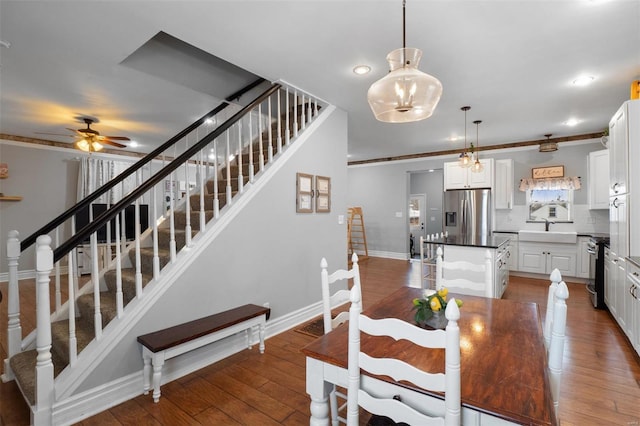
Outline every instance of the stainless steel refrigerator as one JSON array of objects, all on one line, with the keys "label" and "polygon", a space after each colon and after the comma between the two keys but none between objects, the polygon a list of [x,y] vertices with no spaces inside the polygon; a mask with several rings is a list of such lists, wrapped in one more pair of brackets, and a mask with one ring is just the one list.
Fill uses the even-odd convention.
[{"label": "stainless steel refrigerator", "polygon": [[484,237],[491,235],[491,189],[471,189],[469,190],[449,190],[444,192],[444,229],[448,234],[449,237],[455,237],[459,240],[468,242],[472,242]]}]

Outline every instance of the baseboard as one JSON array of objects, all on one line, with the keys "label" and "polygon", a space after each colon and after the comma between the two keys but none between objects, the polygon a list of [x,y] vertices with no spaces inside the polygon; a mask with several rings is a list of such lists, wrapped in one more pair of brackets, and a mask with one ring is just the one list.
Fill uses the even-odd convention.
[{"label": "baseboard", "polygon": [[[510,276],[514,276],[526,278],[530,278],[544,280],[550,283],[550,275],[546,274],[541,274],[533,273],[518,271],[509,271]],[[573,283],[586,284],[588,281],[588,279],[576,277],[568,276],[563,278],[563,280],[568,283]]]},{"label": "baseboard", "polygon": [[[143,372],[139,371],[92,389],[71,396],[54,404],[52,417],[54,425],[71,425],[122,403],[143,394]],[[246,338],[244,332],[242,332],[166,361],[163,367],[162,384],[168,383],[246,349]],[[269,351],[269,338],[295,327],[321,314],[322,310],[322,303],[318,302],[283,316],[268,321],[265,330],[266,347],[265,352]],[[258,350],[258,334],[253,332],[252,347],[253,352]],[[152,398],[150,390],[148,397]]]},{"label": "baseboard", "polygon": [[368,253],[370,257],[377,257],[393,259],[400,260],[409,260],[409,256],[408,253],[404,253],[392,252],[382,251],[368,250]]}]

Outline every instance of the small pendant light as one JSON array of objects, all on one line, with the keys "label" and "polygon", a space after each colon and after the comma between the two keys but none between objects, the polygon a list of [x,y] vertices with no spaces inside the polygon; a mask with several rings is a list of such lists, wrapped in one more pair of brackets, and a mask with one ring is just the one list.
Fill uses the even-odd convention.
[{"label": "small pendant light", "polygon": [[467,121],[467,112],[472,107],[468,106],[464,106],[460,109],[465,112],[464,131],[464,151],[460,154],[459,159],[459,166],[465,168],[471,167],[472,162],[472,158],[467,152],[467,129],[466,125]]},{"label": "small pendant light", "polygon": [[482,121],[481,120],[477,120],[472,123],[476,124],[476,150],[475,161],[472,167],[471,168],[472,172],[478,173],[483,171],[484,167],[482,163],[479,160],[479,136],[478,138],[479,129],[478,131],[479,125]]}]

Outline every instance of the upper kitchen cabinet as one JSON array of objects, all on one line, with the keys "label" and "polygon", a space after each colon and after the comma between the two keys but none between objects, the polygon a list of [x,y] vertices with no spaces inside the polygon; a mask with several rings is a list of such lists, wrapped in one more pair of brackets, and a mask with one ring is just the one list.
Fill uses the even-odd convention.
[{"label": "upper kitchen cabinet", "polygon": [[589,209],[609,209],[609,150],[603,150],[590,152],[588,158],[588,201]]},{"label": "upper kitchen cabinet", "polygon": [[[513,203],[513,188],[514,182],[513,163],[513,159],[500,159],[495,161],[495,189],[494,193],[496,209],[512,209]],[[605,208],[608,208],[608,199],[605,195]],[[605,190],[607,189],[606,182],[605,183]]]},{"label": "upper kitchen cabinet", "polygon": [[614,196],[627,193],[631,189],[628,187],[629,179],[629,170],[628,166],[630,143],[636,144],[640,143],[640,100],[631,100],[625,102],[614,115],[609,124],[610,177],[609,195]]},{"label": "upper kitchen cabinet", "polygon": [[493,188],[493,158],[480,159],[484,169],[480,172],[472,172],[470,168],[464,168],[460,167],[458,162],[448,162],[444,163],[444,190],[457,189],[486,188]]}]

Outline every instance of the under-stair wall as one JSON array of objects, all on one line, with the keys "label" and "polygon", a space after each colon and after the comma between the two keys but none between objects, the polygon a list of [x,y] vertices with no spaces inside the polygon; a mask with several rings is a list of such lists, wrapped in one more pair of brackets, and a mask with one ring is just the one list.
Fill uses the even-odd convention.
[{"label": "under-stair wall", "polygon": [[[336,268],[346,268],[345,224],[338,224],[338,215],[346,215],[346,168],[347,126],[346,113],[331,106],[285,153],[283,158],[258,183],[255,191],[239,201],[236,212],[229,216],[221,230],[214,230],[194,241],[191,257],[180,271],[168,271],[175,274],[175,281],[119,343],[105,353],[90,377],[77,389],[78,393],[103,384],[106,378],[139,377],[141,387],[142,358],[137,336],[247,303],[261,304],[270,303],[271,318],[267,325],[267,336],[283,330],[320,312],[308,310],[322,299],[319,286],[319,261],[323,256]],[[331,177],[331,213],[296,214],[296,172]],[[184,369],[184,362],[179,358],[168,361],[165,367],[168,372]]]}]

